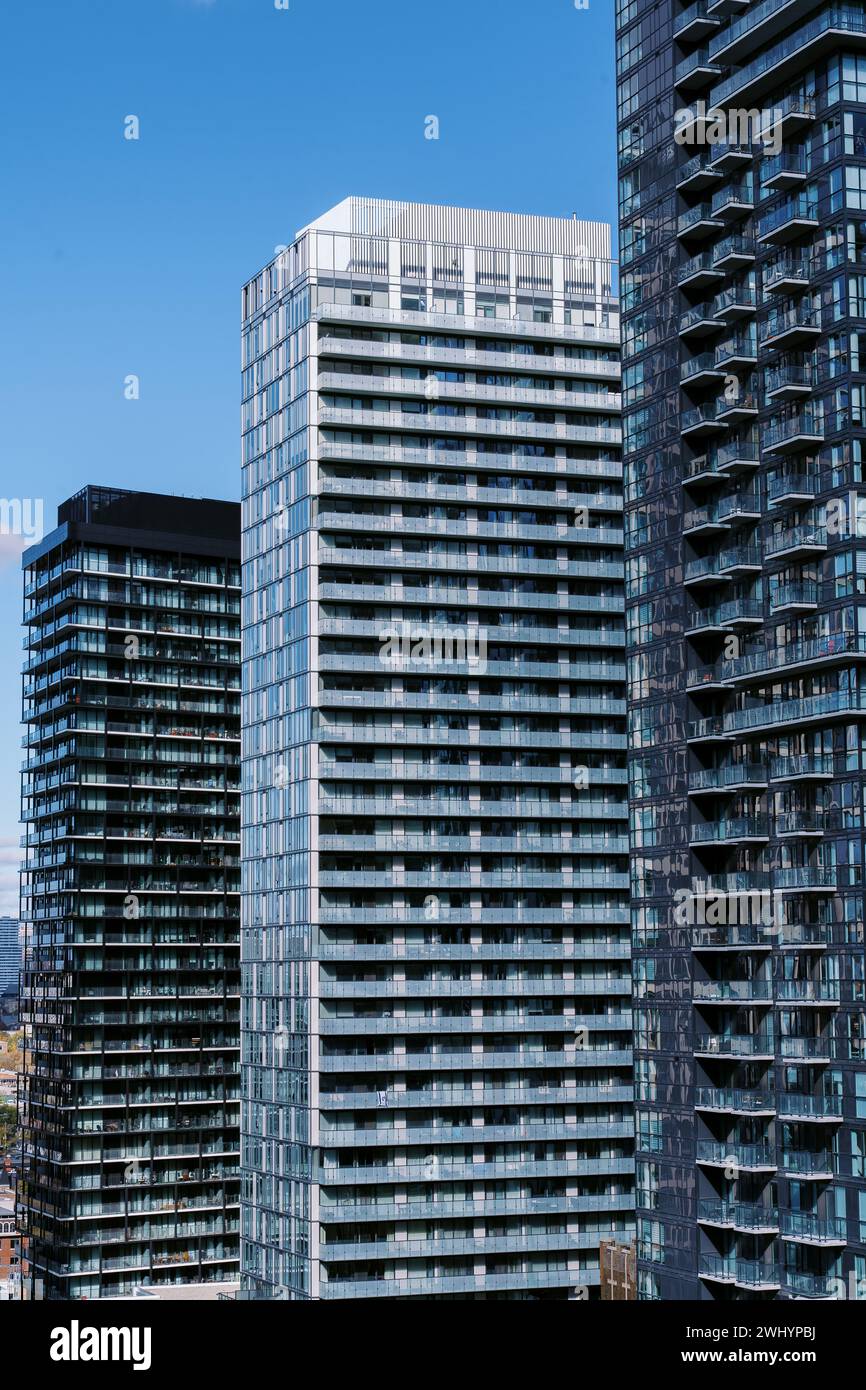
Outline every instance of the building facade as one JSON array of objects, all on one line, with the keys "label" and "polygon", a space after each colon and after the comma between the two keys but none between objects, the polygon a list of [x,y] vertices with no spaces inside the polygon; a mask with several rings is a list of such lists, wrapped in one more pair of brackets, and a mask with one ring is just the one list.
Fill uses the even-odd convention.
[{"label": "building facade", "polygon": [[22,996],[24,1067],[20,1091],[24,1154],[18,1210],[30,1257],[25,1294],[32,1298],[104,1298],[180,1282],[223,1282],[237,1274],[239,1212],[239,991],[240,533],[238,505],[89,487],[59,507],[58,528],[24,555],[24,619],[28,634],[23,696],[27,756],[22,777],[22,819],[26,828],[22,898],[25,950]]},{"label": "building facade", "polygon": [[244,555],[243,870],[243,1279],[248,1296],[290,1298],[596,1298],[600,1237],[631,1237],[632,1146],[624,747],[619,336],[608,227],[561,220],[351,198],[311,225],[243,290]]},{"label": "building facade", "polygon": [[636,1160],[639,1298],[774,1299],[866,1297],[866,1097],[863,862],[866,771],[866,501],[862,498],[866,414],[866,18],[862,5],[806,0],[617,0],[618,111],[622,280],[626,577],[635,1014]]},{"label": "building facade", "polygon": [[0,995],[9,992],[17,992],[23,955],[19,932],[19,922],[11,917],[0,917]]}]

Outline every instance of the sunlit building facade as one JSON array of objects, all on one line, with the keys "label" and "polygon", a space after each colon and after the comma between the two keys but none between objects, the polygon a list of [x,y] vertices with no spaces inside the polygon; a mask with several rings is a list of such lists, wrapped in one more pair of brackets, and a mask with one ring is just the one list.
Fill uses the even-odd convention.
[{"label": "sunlit building facade", "polygon": [[315,222],[243,289],[244,710],[243,715],[243,1284],[248,1296],[293,1299],[424,1298],[586,1299],[598,1296],[600,1240],[631,1238],[632,1137],[622,589],[619,331],[607,227],[580,222],[351,198]]}]

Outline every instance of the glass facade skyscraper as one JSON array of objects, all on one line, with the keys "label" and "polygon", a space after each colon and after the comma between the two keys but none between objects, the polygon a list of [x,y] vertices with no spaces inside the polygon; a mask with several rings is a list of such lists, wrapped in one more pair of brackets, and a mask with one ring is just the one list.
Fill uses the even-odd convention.
[{"label": "glass facade skyscraper", "polygon": [[866,772],[866,534],[863,462],[866,415],[866,19],[862,5],[806,0],[617,0],[618,119],[622,280],[626,576],[635,1014],[636,1168],[639,1297],[655,1299],[774,1299],[866,1297],[866,1098],[863,863]]},{"label": "glass facade skyscraper", "polygon": [[22,998],[25,1064],[21,1081],[23,1160],[18,1199],[29,1269],[26,1297],[88,1300],[128,1294],[139,1285],[232,1283],[238,1268],[240,593],[239,505],[89,487],[59,507],[58,527],[23,555],[26,646],[23,693],[26,752],[22,782],[22,820],[26,827],[22,892],[25,952]]},{"label": "glass facade skyscraper", "polygon": [[0,994],[9,991],[17,991],[22,961],[22,949],[20,940],[18,920],[10,917],[0,917]]},{"label": "glass facade skyscraper", "polygon": [[600,1240],[630,1238],[633,1170],[627,892],[618,303],[613,296],[608,227],[572,221],[350,198],[314,223],[243,289],[243,1061],[243,1280],[248,1296],[296,1299],[413,1298],[585,1298],[597,1296]]}]

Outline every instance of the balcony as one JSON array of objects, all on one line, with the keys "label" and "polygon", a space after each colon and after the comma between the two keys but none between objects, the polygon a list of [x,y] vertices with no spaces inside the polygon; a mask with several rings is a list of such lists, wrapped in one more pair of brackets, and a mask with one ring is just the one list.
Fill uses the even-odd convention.
[{"label": "balcony", "polygon": [[806,754],[772,758],[770,765],[770,779],[775,782],[813,782],[829,780],[833,778],[833,754]]},{"label": "balcony", "polygon": [[838,981],[801,979],[803,980],[778,980],[776,987],[778,1003],[811,1006],[838,1006],[840,1002],[840,985]]},{"label": "balcony", "polygon": [[777,1266],[758,1261],[738,1259],[711,1254],[700,1254],[699,1259],[699,1274],[701,1278],[738,1287],[754,1292],[772,1292],[781,1289],[781,1280]]},{"label": "balcony", "polygon": [[681,384],[690,387],[704,386],[722,382],[726,373],[716,365],[715,357],[712,352],[705,352],[680,363],[680,378]]},{"label": "balcony", "polygon": [[792,584],[782,585],[772,590],[769,603],[771,614],[792,613],[800,614],[815,611],[818,605],[818,587],[816,583],[804,582]]},{"label": "balcony", "polygon": [[756,256],[755,244],[751,239],[740,235],[731,235],[716,243],[712,250],[713,264],[715,268],[728,272],[754,263]]},{"label": "balcony", "polygon": [[684,568],[683,582],[685,587],[689,588],[707,585],[708,586],[728,582],[728,576],[720,574],[719,555],[710,555],[688,561]]},{"label": "balcony", "polygon": [[689,830],[689,844],[693,846],[713,844],[732,845],[766,843],[770,837],[767,817],[757,816],[749,818],[744,817],[728,821],[720,820],[690,825]]},{"label": "balcony", "polygon": [[757,364],[757,344],[754,338],[747,336],[735,336],[718,345],[715,350],[715,357],[716,365],[722,368],[727,372],[735,368],[742,368]]},{"label": "balcony", "polygon": [[[725,63],[741,65],[746,56],[767,43],[797,19],[802,19],[804,11],[810,7],[810,0],[762,0],[761,4],[754,2],[745,14],[732,16],[725,30],[713,38],[709,48],[714,57],[724,57]],[[817,0],[811,0],[813,9]]]},{"label": "balcony", "polygon": [[692,193],[718,182],[720,174],[709,167],[709,161],[706,153],[701,153],[691,158],[677,170],[677,189],[682,193]]},{"label": "balcony", "polygon": [[727,425],[753,420],[758,414],[758,403],[756,395],[754,377],[751,376],[737,388],[730,382],[724,396],[719,400],[717,408],[717,419]]},{"label": "balcony", "polygon": [[760,791],[768,787],[768,777],[767,770],[763,764],[727,764],[717,767],[692,771],[689,775],[689,795],[728,793],[736,791]]},{"label": "balcony", "polygon": [[836,890],[836,876],[834,868],[821,865],[809,865],[799,867],[776,869],[773,874],[773,885],[776,890],[786,892],[791,891],[828,893],[833,894]]},{"label": "balcony", "polygon": [[812,1180],[832,1180],[834,1173],[834,1163],[832,1154],[827,1150],[818,1151],[796,1150],[784,1150],[781,1157],[780,1170],[787,1175],[806,1178]]},{"label": "balcony", "polygon": [[770,191],[784,191],[803,184],[808,176],[803,152],[785,151],[767,160],[762,164],[760,174],[761,188]]},{"label": "balcony", "polygon": [[768,369],[765,373],[765,387],[767,402],[806,397],[813,391],[815,384],[814,368],[810,365],[791,363]]},{"label": "balcony", "polygon": [[703,90],[716,78],[720,77],[723,70],[720,65],[710,60],[707,49],[700,46],[675,66],[674,73],[674,84],[677,89],[687,92]]},{"label": "balcony", "polygon": [[698,1087],[695,1092],[695,1110],[727,1114],[772,1117],[776,1112],[776,1104],[773,1096],[755,1091],[736,1089]]},{"label": "balcony", "polygon": [[688,620],[685,631],[687,636],[713,632],[722,633],[742,627],[761,626],[763,621],[763,607],[759,600],[742,598],[732,600],[695,611]]},{"label": "balcony", "polygon": [[734,1003],[771,1003],[773,998],[771,980],[698,980],[693,982],[693,1001],[699,1005],[712,1004],[727,1005]]},{"label": "balcony", "polygon": [[765,453],[781,454],[799,452],[812,449],[824,441],[824,424],[809,413],[802,413],[782,421],[766,430],[762,438],[762,447]]},{"label": "balcony", "polygon": [[712,534],[724,534],[735,524],[746,521],[755,521],[761,517],[760,499],[756,493],[723,497],[716,504],[694,509],[684,515],[683,535]]},{"label": "balcony", "polygon": [[713,302],[713,312],[716,318],[726,324],[748,316],[757,310],[757,296],[755,288],[750,285],[736,285],[717,294]]},{"label": "balcony", "polygon": [[[713,91],[712,96],[715,105],[726,105],[736,96],[738,105],[747,104],[805,68],[824,50],[846,41],[850,46],[866,33],[866,19],[861,8],[850,3],[830,6],[827,10],[811,22],[799,24],[787,37],[771,45],[750,63],[738,69]],[[772,123],[781,126],[785,138],[794,130],[815,119],[816,105],[813,97],[792,94],[784,103],[773,103],[782,110]]]},{"label": "balcony", "polygon": [[[775,1055],[771,1036],[767,1034],[723,1035],[707,1033],[695,1039],[694,1050],[695,1056],[706,1058],[742,1058],[754,1060],[772,1060]],[[742,1166],[775,1167],[769,1148],[760,1150],[761,1157],[751,1165],[744,1158]],[[722,1162],[721,1158],[700,1157],[700,1143],[698,1161],[713,1162]],[[713,1151],[726,1151],[726,1146],[711,1144]]]},{"label": "balcony", "polygon": [[706,665],[686,669],[686,688],[693,696],[700,692],[715,692],[725,689],[725,684],[721,677],[718,666]]},{"label": "balcony", "polygon": [[721,576],[739,577],[759,572],[762,564],[761,554],[758,547],[752,545],[723,550],[718,557]]},{"label": "balcony", "polygon": [[698,1203],[697,1219],[700,1224],[732,1230],[752,1235],[779,1235],[779,1214],[776,1208],[760,1206],[756,1204],[727,1202],[715,1199],[701,1199]]},{"label": "balcony", "polygon": [[763,267],[762,283],[765,294],[794,293],[807,288],[811,278],[811,262],[808,253],[804,252],[798,254],[782,254]]},{"label": "balcony", "polygon": [[706,302],[689,308],[680,318],[679,337],[685,340],[691,340],[707,336],[712,333],[720,331],[721,326],[714,316],[712,304]]},{"label": "balcony", "polygon": [[698,438],[726,431],[727,426],[716,418],[716,404],[710,404],[689,409],[682,413],[680,419],[680,432],[683,437]]},{"label": "balcony", "polygon": [[827,551],[827,533],[822,527],[801,525],[785,529],[768,536],[765,547],[765,556],[769,559],[804,559],[823,554]]},{"label": "balcony", "polygon": [[724,279],[724,272],[714,267],[712,252],[703,252],[689,258],[678,268],[677,275],[678,284],[682,289],[696,290],[708,287]]},{"label": "balcony", "polygon": [[744,182],[739,184],[727,185],[716,192],[711,199],[710,208],[713,217],[729,221],[746,216],[754,210],[755,202],[754,187],[751,182]]},{"label": "balcony", "polygon": [[840,1291],[844,1289],[844,1285],[840,1278],[826,1274],[803,1273],[788,1270],[784,1271],[784,1289],[787,1297],[806,1300],[835,1300],[840,1298]]},{"label": "balcony", "polygon": [[820,311],[807,302],[801,303],[783,312],[771,312],[759,330],[759,338],[762,346],[766,348],[787,349],[796,348],[819,337],[821,332]]},{"label": "balcony", "polygon": [[776,1168],[776,1159],[774,1149],[768,1144],[743,1144],[732,1141],[726,1143],[709,1140],[698,1140],[696,1147],[696,1158],[699,1165],[727,1168],[735,1166],[742,1170],[775,1172]]},{"label": "balcony", "polygon": [[720,27],[721,19],[717,16],[711,16],[708,12],[708,0],[698,0],[674,18],[674,35],[679,42],[694,42],[706,37]]},{"label": "balcony", "polygon": [[751,144],[733,140],[722,141],[711,147],[709,161],[710,168],[722,174],[751,163],[754,156]]},{"label": "balcony", "polygon": [[813,501],[820,489],[820,477],[816,474],[786,473],[782,475],[777,475],[769,478],[767,484],[767,502],[770,507],[796,505]]},{"label": "balcony", "polygon": [[696,205],[680,214],[677,225],[677,236],[681,239],[705,239],[724,228],[724,222],[714,217],[710,204],[705,202]]},{"label": "balcony", "polygon": [[818,225],[817,203],[805,194],[800,194],[787,200],[781,205],[761,215],[758,221],[757,240],[762,244],[784,244],[816,229]]},{"label": "balcony", "polygon": [[752,440],[734,439],[716,447],[711,456],[716,471],[727,476],[756,469],[759,465],[759,455],[757,444]]},{"label": "balcony", "polygon": [[788,1092],[779,1095],[777,1107],[779,1119],[809,1122],[813,1121],[837,1123],[842,1121],[843,1115],[842,1096],[833,1094],[815,1096],[811,1095]]}]

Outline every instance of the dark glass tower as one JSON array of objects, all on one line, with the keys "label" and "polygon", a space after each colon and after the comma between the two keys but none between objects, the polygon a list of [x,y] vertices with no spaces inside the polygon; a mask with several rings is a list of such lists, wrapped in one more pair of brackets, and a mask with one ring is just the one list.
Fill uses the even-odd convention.
[{"label": "dark glass tower", "polygon": [[772,1299],[866,1296],[866,1094],[863,921],[864,786],[866,782],[866,529],[862,506],[866,322],[866,21],[863,6],[805,0],[617,1],[631,811],[636,1050],[639,1287],[641,1298]]},{"label": "dark glass tower", "polygon": [[24,554],[26,649],[22,708],[28,731],[22,788],[22,820],[27,826],[22,896],[25,948],[22,1007],[26,1047],[21,1101],[25,1159],[18,1203],[28,1244],[29,1298],[110,1298],[142,1285],[230,1283],[237,1272],[238,1172],[240,518],[237,504],[89,488],[60,506],[57,529]]}]

